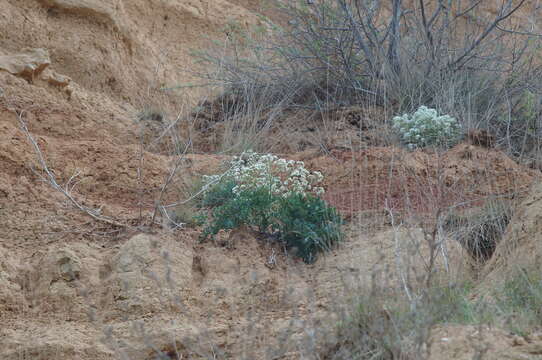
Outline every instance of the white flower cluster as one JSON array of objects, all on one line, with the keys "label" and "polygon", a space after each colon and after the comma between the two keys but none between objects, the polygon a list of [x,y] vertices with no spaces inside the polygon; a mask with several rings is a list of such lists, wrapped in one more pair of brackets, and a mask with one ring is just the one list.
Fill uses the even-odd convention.
[{"label": "white flower cluster", "polygon": [[393,126],[401,135],[402,139],[407,145],[410,148],[422,147],[432,145],[437,145],[452,144],[458,140],[461,134],[461,128],[456,119],[447,115],[438,116],[437,110],[422,106],[412,115],[405,114],[402,116],[397,116],[393,118]]},{"label": "white flower cluster", "polygon": [[235,195],[245,190],[253,190],[262,187],[268,188],[272,194],[286,197],[295,193],[305,195],[310,192],[318,196],[324,194],[324,189],[319,185],[323,179],[323,175],[317,171],[312,172],[306,169],[303,162],[283,159],[270,154],[259,154],[252,151],[248,151],[238,156],[234,157],[230,163],[230,167],[225,173],[217,175],[205,176],[204,179],[207,183],[218,182],[223,179],[232,179],[236,184],[232,191]]}]

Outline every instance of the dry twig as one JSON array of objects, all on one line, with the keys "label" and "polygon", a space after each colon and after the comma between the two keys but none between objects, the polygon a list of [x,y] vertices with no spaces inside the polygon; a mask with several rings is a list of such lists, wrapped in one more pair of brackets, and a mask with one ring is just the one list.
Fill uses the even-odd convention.
[{"label": "dry twig", "polygon": [[83,205],[75,199],[71,192],[73,185],[70,189],[70,184],[78,174],[72,175],[64,187],[58,184],[56,177],[50,169],[37,142],[30,132],[24,119],[25,110],[24,110],[17,113],[21,129],[24,132],[33,148],[38,160],[41,170],[45,175],[45,176],[37,171],[35,172],[43,181],[47,183],[53,188],[65,196],[74,207],[96,220],[120,227],[126,227],[127,225],[115,219],[103,216],[100,209],[94,209]]}]

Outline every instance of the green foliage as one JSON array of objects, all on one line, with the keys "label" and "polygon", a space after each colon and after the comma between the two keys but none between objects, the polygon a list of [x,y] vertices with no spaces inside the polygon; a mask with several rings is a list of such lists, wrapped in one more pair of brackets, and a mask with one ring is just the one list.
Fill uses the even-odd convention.
[{"label": "green foliage", "polygon": [[443,115],[439,116],[436,110],[422,106],[412,115],[406,114],[402,116],[397,116],[393,118],[393,127],[400,133],[402,141],[410,148],[433,146],[449,146],[454,144],[459,140],[461,133],[461,128],[455,119],[447,115]]},{"label": "green foliage", "polygon": [[496,295],[497,299],[497,304],[502,313],[510,318],[516,323],[511,325],[515,330],[527,328],[531,326],[539,326],[542,322],[542,278],[539,269],[531,271],[521,270],[505,282],[500,291]]},{"label": "green foliage", "polygon": [[242,192],[236,195],[232,195],[228,200],[212,209],[211,214],[211,220],[202,235],[203,239],[215,235],[221,230],[231,230],[246,225],[257,228],[258,231],[265,232],[268,228],[270,224],[270,218],[272,214],[272,206],[275,201],[274,196],[264,188],[250,189]]},{"label": "green foliage", "polygon": [[342,239],[342,233],[340,227],[342,223],[342,219],[334,208],[330,207],[321,199],[310,195],[304,196],[299,194],[295,194],[288,197],[280,199],[279,205],[274,213],[274,226],[287,246],[297,249],[297,255],[301,257],[306,263],[312,263],[315,259],[315,254],[321,250],[329,250],[333,245]]},{"label": "green foliage", "polygon": [[421,290],[416,299],[409,300],[401,294],[380,287],[374,283],[370,291],[361,291],[354,300],[354,311],[339,325],[339,343],[326,358],[332,359],[351,360],[379,359],[383,360],[419,358],[426,358],[419,356],[425,352],[423,347],[427,342],[433,328],[439,324],[473,324],[490,323],[493,319],[494,311],[483,301],[469,300],[469,294],[473,287],[469,282],[455,285],[440,285]]},{"label": "green foliage", "polygon": [[518,97],[515,104],[511,104],[510,109],[502,112],[495,123],[494,130],[499,138],[506,138],[507,142],[505,144],[510,152],[516,156],[533,155],[528,153],[540,148],[540,136],[542,129],[540,118],[541,108],[541,103],[540,96],[528,90],[524,90]]},{"label": "green foliage", "polygon": [[234,196],[233,189],[236,185],[236,182],[231,179],[227,179],[220,182],[214,186],[210,188],[210,190],[206,192],[202,200],[201,207],[212,208],[222,205],[230,200],[232,200]]},{"label": "green foliage", "polygon": [[211,216],[202,234],[202,240],[212,237],[222,230],[230,230],[244,226],[254,228],[261,233],[277,238],[284,243],[287,248],[296,250],[296,255],[300,257],[307,263],[315,262],[318,252],[331,249],[333,245],[340,241],[343,236],[341,229],[342,219],[334,208],[327,205],[325,201],[312,195],[295,194],[287,196],[279,196],[272,194],[265,186],[254,189],[248,189],[230,197],[221,204],[211,209]]},{"label": "green foliage", "polygon": [[202,240],[213,237],[221,231],[247,226],[283,242],[287,248],[295,249],[295,253],[307,263],[315,261],[318,252],[328,250],[342,238],[341,226],[343,221],[335,209],[327,205],[325,201],[317,196],[325,191],[319,185],[324,176],[318,172],[312,172],[304,168],[303,162],[281,159],[269,154],[262,155],[249,151],[231,159],[228,170],[222,174],[203,177],[207,184],[201,202],[202,212],[211,215],[206,219],[200,219],[207,224],[201,236]]}]

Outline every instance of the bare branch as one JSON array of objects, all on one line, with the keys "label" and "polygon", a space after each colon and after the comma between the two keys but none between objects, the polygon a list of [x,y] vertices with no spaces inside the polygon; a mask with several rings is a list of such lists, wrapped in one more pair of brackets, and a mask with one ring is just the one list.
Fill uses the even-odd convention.
[{"label": "bare branch", "polygon": [[497,24],[496,28],[501,31],[511,34],[527,36],[540,37],[542,37],[542,34],[532,32],[535,30],[533,29],[530,31],[524,31],[512,30],[503,28],[498,25]]},{"label": "bare branch", "polygon": [[[455,60],[446,66],[451,69],[460,67],[462,61],[470,55],[481,43],[497,26],[501,22],[509,17],[522,7],[526,0],[521,0],[517,5],[508,12],[503,14],[505,6],[502,6],[499,15],[495,19],[484,31],[471,45],[464,53]],[[511,4],[511,0],[508,0],[507,4]]]},{"label": "bare branch", "polygon": [[96,220],[120,227],[126,227],[126,225],[114,219],[100,215],[100,209],[93,209],[82,205],[70,194],[68,185],[75,178],[72,176],[66,185],[66,188],[59,185],[55,176],[49,168],[45,160],[37,142],[31,134],[23,118],[25,111],[21,111],[17,114],[21,129],[24,132],[33,148],[36,155],[42,171],[45,173],[45,177],[39,174],[42,179],[46,182],[54,189],[63,194],[70,202],[74,207]]},{"label": "bare branch", "polygon": [[478,0],[469,7],[463,11],[454,15],[455,18],[459,18],[464,16],[465,15],[469,13],[477,7],[482,1],[483,0]]},{"label": "bare branch", "polygon": [[431,27],[436,19],[438,18],[443,8],[442,2],[440,0],[437,8],[434,12],[432,16],[427,23],[429,28],[430,27]]},{"label": "bare branch", "polygon": [[190,141],[186,144],[185,148],[181,154],[177,156],[173,167],[165,180],[163,184],[152,215],[151,218],[150,226],[154,225],[155,218],[160,207],[166,190],[169,185],[172,181],[178,170],[182,162],[183,161],[188,150],[191,145]]},{"label": "bare branch", "polygon": [[[362,35],[359,30],[357,26],[356,22],[348,5],[344,0],[338,0],[349,21],[358,44],[364,53],[365,55],[365,60],[374,74],[375,68],[372,59],[374,59],[374,55],[370,48],[366,45]],[[393,0],[396,1],[398,0]]]},{"label": "bare branch", "polygon": [[401,14],[401,0],[393,0],[392,17],[390,26],[390,30],[391,38],[389,43],[388,52],[388,57],[391,66],[393,70],[396,74],[399,74],[401,65],[400,59],[398,54],[398,50],[400,39],[400,26],[399,22]]},{"label": "bare branch", "polygon": [[401,285],[406,295],[411,303],[413,302],[414,298],[411,293],[410,288],[408,284],[407,277],[401,265],[400,244],[400,240],[398,235],[401,225],[396,223],[395,219],[394,214],[386,199],[384,208],[390,217],[391,225],[394,230],[393,235],[394,233],[395,255],[396,269],[399,277],[401,280]]}]

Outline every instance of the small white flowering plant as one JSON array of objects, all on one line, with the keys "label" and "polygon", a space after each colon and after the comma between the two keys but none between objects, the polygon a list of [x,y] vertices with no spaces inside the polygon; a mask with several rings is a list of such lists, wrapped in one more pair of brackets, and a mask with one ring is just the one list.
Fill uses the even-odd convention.
[{"label": "small white flowering plant", "polygon": [[460,139],[462,131],[460,125],[455,118],[448,115],[438,115],[437,110],[424,106],[420,106],[416,112],[411,115],[407,114],[393,118],[393,127],[400,135],[403,142],[411,149],[429,146],[450,146],[456,143]]},{"label": "small white flowering plant", "polygon": [[283,159],[271,154],[259,154],[252,151],[248,151],[231,159],[225,172],[217,175],[204,176],[202,206],[208,215],[207,225],[202,234],[202,239],[215,236],[220,230],[228,230],[243,226],[255,227],[259,232],[283,241],[287,247],[296,248],[299,255],[307,262],[314,261],[317,252],[328,248],[342,237],[340,229],[342,221],[336,210],[328,205],[320,196],[325,193],[322,186],[323,176],[320,172],[306,170],[304,162]]}]

